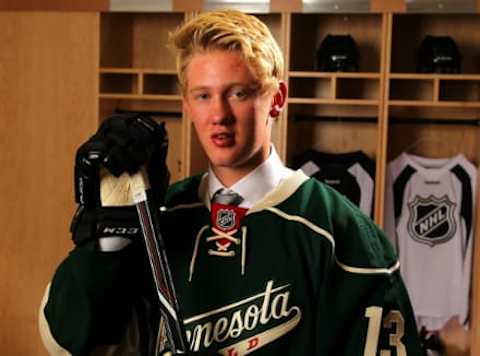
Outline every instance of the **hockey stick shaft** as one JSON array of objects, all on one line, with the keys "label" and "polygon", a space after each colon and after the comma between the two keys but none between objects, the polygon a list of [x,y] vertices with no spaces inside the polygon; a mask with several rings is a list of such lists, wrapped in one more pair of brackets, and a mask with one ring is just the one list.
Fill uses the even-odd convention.
[{"label": "hockey stick shaft", "polygon": [[157,228],[158,224],[158,218],[156,208],[150,205],[146,192],[148,188],[148,180],[143,172],[141,171],[131,177],[132,183],[132,193],[136,206],[140,221],[146,248],[150,264],[163,317],[166,319],[167,332],[167,336],[170,348],[174,354],[181,354],[187,352],[187,341],[183,323],[179,310],[179,303],[175,291],[172,277],[165,251],[163,239]]}]

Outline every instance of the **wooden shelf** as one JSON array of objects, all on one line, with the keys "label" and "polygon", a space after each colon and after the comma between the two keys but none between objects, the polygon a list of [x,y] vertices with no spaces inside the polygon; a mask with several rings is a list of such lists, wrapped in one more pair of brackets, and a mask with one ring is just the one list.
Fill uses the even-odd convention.
[{"label": "wooden shelf", "polygon": [[129,68],[109,67],[102,67],[100,68],[99,69],[99,73],[102,74],[123,74],[121,73],[130,74],[138,74],[140,73],[139,69],[133,68]]},{"label": "wooden shelf", "polygon": [[434,101],[412,100],[390,100],[388,103],[389,106],[394,106],[417,107],[434,107],[455,108],[480,108],[480,102],[456,101]]},{"label": "wooden shelf", "polygon": [[299,71],[290,71],[289,76],[290,94],[292,97],[289,103],[303,104],[318,104],[331,103],[343,105],[378,105],[381,94],[380,89],[380,83],[381,77],[379,73],[363,72],[321,72]]},{"label": "wooden shelf", "polygon": [[359,79],[380,79],[381,75],[380,73],[368,72],[326,72],[304,71],[291,71],[287,74],[292,78],[336,78]]},{"label": "wooden shelf", "polygon": [[447,80],[468,81],[480,81],[480,74],[450,74],[428,73],[391,73],[387,76],[391,79],[417,80]]},{"label": "wooden shelf", "polygon": [[103,74],[104,73],[119,74],[123,73],[130,74],[154,74],[175,75],[176,77],[176,70],[174,69],[170,70],[168,69],[146,68],[132,68],[112,67],[103,67],[99,68],[99,73]]},{"label": "wooden shelf", "polygon": [[164,95],[142,94],[128,94],[106,93],[102,93],[98,95],[100,99],[114,99],[137,100],[150,100],[173,101],[181,101],[182,97],[179,95]]},{"label": "wooden shelf", "polygon": [[313,98],[306,98],[292,97],[288,99],[288,104],[296,104],[317,105],[321,104],[336,105],[350,105],[355,106],[353,105],[368,106],[379,106],[379,100],[359,99],[335,99]]},{"label": "wooden shelf", "polygon": [[106,98],[111,99],[115,98],[130,99],[163,100],[179,100],[178,89],[176,83],[176,70],[149,68],[131,68],[109,67],[102,67],[99,69],[100,83],[100,98]]},{"label": "wooden shelf", "polygon": [[412,106],[412,102],[416,106],[422,105],[426,106],[455,107],[464,106],[469,108],[476,107],[480,101],[480,75],[474,74],[440,74],[434,73],[430,74],[414,73],[397,73],[389,75],[389,95],[390,99],[389,104]]}]

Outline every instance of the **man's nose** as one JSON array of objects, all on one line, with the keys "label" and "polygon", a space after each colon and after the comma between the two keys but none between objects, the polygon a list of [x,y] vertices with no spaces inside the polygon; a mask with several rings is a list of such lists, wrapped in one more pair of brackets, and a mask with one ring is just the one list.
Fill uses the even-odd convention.
[{"label": "man's nose", "polygon": [[232,118],[232,114],[230,106],[226,98],[218,97],[212,103],[210,115],[213,123],[216,124],[226,124],[230,122]]}]

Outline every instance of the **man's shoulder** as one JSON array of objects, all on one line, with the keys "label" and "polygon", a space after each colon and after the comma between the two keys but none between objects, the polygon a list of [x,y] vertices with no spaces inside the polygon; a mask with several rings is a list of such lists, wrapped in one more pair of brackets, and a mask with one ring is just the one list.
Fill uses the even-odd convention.
[{"label": "man's shoulder", "polygon": [[335,256],[339,262],[351,266],[374,268],[386,268],[396,263],[396,257],[392,247],[381,229],[355,205],[333,188],[315,179],[310,178],[304,182],[290,198],[286,200],[281,208],[290,215],[299,215],[310,223],[326,231],[331,235],[334,245]]},{"label": "man's shoulder", "polygon": [[201,203],[200,192],[200,186],[203,180],[205,174],[203,173],[192,176],[186,178],[177,182],[176,182],[169,186],[165,201],[165,206],[170,207],[181,204]]},{"label": "man's shoulder", "polygon": [[289,195],[288,199],[282,202],[283,208],[297,213],[318,216],[327,216],[343,214],[350,214],[355,208],[346,198],[337,191],[328,185],[314,178],[311,177],[304,180],[293,193]]}]

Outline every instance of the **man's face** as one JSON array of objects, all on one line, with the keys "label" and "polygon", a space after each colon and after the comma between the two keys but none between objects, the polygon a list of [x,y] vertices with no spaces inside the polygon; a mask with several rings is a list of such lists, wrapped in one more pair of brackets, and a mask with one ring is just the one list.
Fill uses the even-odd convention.
[{"label": "man's face", "polygon": [[231,185],[255,168],[268,157],[270,141],[270,124],[269,113],[272,107],[273,90],[262,91],[254,73],[238,53],[219,50],[193,55],[186,71],[186,85],[183,103],[184,111],[193,123],[201,143],[209,159],[212,168],[224,185]]}]

